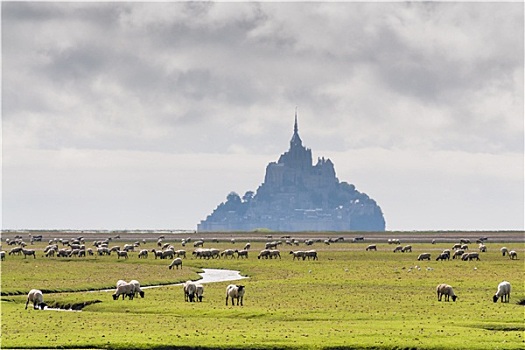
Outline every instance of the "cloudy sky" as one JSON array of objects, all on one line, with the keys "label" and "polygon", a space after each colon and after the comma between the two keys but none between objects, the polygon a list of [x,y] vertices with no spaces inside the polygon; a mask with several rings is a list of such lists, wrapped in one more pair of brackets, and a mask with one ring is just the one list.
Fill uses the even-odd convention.
[{"label": "cloudy sky", "polygon": [[385,216],[388,230],[524,230],[524,3],[252,3],[124,3],[2,2],[2,228],[7,229],[194,229],[232,190],[240,194],[256,189],[264,179],[265,166],[289,148],[296,106],[303,145],[312,149],[314,159],[324,156],[334,162],[338,180],[351,183],[377,201]]}]

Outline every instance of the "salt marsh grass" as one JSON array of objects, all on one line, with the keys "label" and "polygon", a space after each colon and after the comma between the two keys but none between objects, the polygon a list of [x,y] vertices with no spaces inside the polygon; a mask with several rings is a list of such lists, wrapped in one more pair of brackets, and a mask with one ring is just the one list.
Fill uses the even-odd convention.
[{"label": "salt marsh grass", "polygon": [[[212,348],[235,349],[274,348],[305,349],[524,349],[524,308],[516,303],[525,296],[524,242],[509,244],[518,252],[519,260],[511,260],[501,256],[499,249],[504,243],[487,243],[488,253],[481,253],[481,261],[435,261],[436,254],[452,244],[413,243],[413,253],[393,253],[391,244],[377,243],[378,251],[364,251],[368,243],[313,244],[319,255],[319,261],[293,261],[288,251],[307,248],[280,246],[282,259],[259,260],[255,257],[265,242],[253,242],[249,259],[192,259],[190,247],[182,270],[167,270],[170,260],[138,259],[134,252],[128,260],[118,260],[115,256],[62,259],[58,258],[44,258],[38,253],[36,259],[9,256],[1,263],[2,273],[2,348],[102,348],[121,349]],[[225,306],[225,287],[232,282],[207,283],[203,303],[185,303],[181,286],[164,286],[146,290],[146,298],[113,301],[109,292],[100,289],[113,288],[118,279],[138,279],[142,285],[170,284],[197,278],[202,268],[236,269],[249,278],[241,281],[247,288],[243,307]],[[32,287],[41,289],[48,304],[61,305],[95,301],[102,301],[85,306],[82,312],[65,312],[24,310],[25,295]],[[501,280],[511,281],[513,288],[510,304],[492,303],[492,296]],[[435,288],[438,283],[447,283],[453,286],[458,298],[456,302],[438,302]],[[417,255],[423,252],[432,252],[432,261],[416,261]],[[220,249],[231,248],[232,243],[209,244]],[[244,243],[239,237],[236,248],[241,249]],[[36,245],[37,250],[45,245]]]}]

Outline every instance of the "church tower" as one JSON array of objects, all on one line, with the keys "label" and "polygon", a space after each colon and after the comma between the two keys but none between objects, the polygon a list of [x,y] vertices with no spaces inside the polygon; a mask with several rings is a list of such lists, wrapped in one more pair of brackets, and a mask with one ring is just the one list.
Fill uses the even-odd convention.
[{"label": "church tower", "polygon": [[298,131],[298,127],[297,110],[295,113],[294,131],[292,137],[290,141],[290,147],[288,151],[281,155],[277,163],[291,168],[301,170],[309,170],[312,166],[312,159],[311,150],[306,148],[302,145],[302,141],[299,135]]}]

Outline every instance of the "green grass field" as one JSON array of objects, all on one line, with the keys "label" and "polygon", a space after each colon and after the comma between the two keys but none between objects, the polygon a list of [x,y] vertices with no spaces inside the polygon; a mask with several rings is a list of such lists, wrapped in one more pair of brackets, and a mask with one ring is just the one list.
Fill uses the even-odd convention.
[{"label": "green grass field", "polygon": [[[366,252],[365,248],[369,243],[336,243],[328,246],[318,242],[308,249],[318,250],[319,261],[292,261],[290,250],[307,249],[302,243],[300,247],[280,246],[282,260],[258,260],[257,255],[265,242],[253,242],[249,260],[225,259],[204,260],[191,258],[192,247],[186,246],[188,254],[182,270],[167,270],[170,260],[138,259],[136,252],[126,261],[115,256],[76,258],[43,258],[41,250],[35,259],[9,255],[1,264],[1,348],[87,348],[132,349],[207,348],[238,349],[270,348],[282,349],[524,349],[525,309],[517,302],[525,297],[524,243],[521,239],[518,243],[487,243],[488,253],[480,253],[481,261],[434,261],[437,254],[444,249],[453,247],[451,243],[412,243],[413,253],[392,253],[393,246],[386,243],[377,243],[378,251]],[[197,278],[202,268],[236,269],[249,278],[238,282],[247,286],[243,306],[225,306],[225,288],[230,282],[206,284],[204,301],[200,303],[185,303],[181,286],[164,286],[146,290],[145,299],[112,301],[111,293],[100,289],[113,289],[117,279],[138,279],[143,286],[175,283]],[[80,312],[24,309],[27,292],[33,288],[42,289],[47,304],[54,306],[100,301],[87,306]],[[510,303],[492,303],[492,297],[500,281],[510,281],[513,288]],[[458,298],[456,302],[438,302],[435,290],[438,283],[447,283],[453,286]],[[244,242],[239,238],[237,243],[206,243],[207,247],[242,249]],[[518,252],[518,261],[502,257],[499,248],[504,245]],[[415,259],[422,252],[432,252],[432,261],[419,262]],[[45,243],[38,243],[30,248],[44,249]],[[155,248],[154,243],[147,243],[146,248]],[[471,250],[476,250],[477,244],[471,243]]]}]

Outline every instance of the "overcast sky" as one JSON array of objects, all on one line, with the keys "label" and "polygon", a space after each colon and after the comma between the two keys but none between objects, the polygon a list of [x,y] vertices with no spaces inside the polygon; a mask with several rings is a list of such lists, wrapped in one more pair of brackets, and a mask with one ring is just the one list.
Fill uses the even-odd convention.
[{"label": "overcast sky", "polygon": [[340,181],[348,182],[377,201],[385,216],[387,230],[524,230],[524,3],[496,3],[134,3],[2,2],[2,136],[3,140],[2,223],[3,229],[194,229],[232,190],[240,194],[257,189],[264,179],[266,165],[288,149],[297,105],[300,137],[315,157],[331,158]]}]

